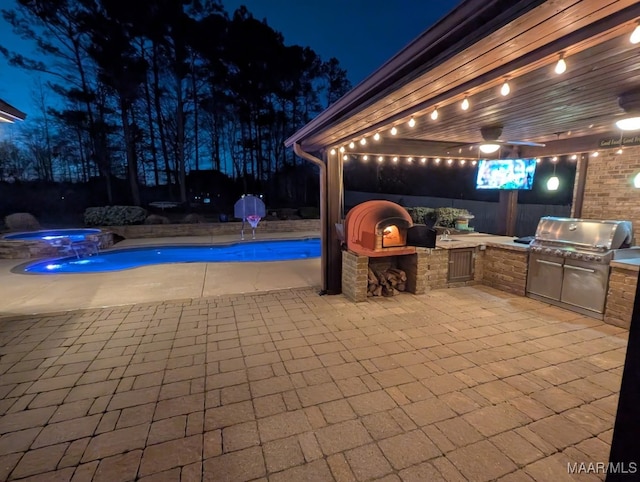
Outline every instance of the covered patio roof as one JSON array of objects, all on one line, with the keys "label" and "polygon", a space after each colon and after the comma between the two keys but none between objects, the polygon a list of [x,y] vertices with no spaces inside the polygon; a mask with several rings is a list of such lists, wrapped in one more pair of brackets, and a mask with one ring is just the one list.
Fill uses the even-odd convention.
[{"label": "covered patio roof", "polygon": [[12,123],[18,120],[23,120],[26,118],[26,114],[20,111],[14,107],[4,101],[0,98],[0,122],[5,122]]},{"label": "covered patio roof", "polygon": [[[619,104],[620,95],[640,88],[640,66],[637,61],[640,46],[628,41],[640,15],[640,3],[632,0],[492,0],[481,2],[466,0],[407,46],[352,90],[288,139],[286,145],[298,144],[304,151],[317,153],[332,148],[346,147],[348,152],[372,154],[473,157],[462,145],[482,141],[481,126],[503,125],[501,140],[533,141],[546,144],[545,148],[522,148],[522,155],[548,155],[596,149],[600,138],[621,132],[615,128],[615,121],[626,114]],[[563,74],[555,74],[554,67],[561,56],[566,60],[567,68]],[[506,80],[512,91],[504,97],[499,90]],[[466,97],[471,106],[465,111],[459,106]],[[382,136],[379,142],[371,140],[376,131]],[[433,121],[430,115],[437,107],[439,116]],[[393,137],[389,130],[395,126],[399,132]],[[407,122],[413,117],[416,122],[413,128]],[[347,146],[353,141],[356,147],[350,150]],[[358,143],[363,137],[368,142],[364,145]]]}]

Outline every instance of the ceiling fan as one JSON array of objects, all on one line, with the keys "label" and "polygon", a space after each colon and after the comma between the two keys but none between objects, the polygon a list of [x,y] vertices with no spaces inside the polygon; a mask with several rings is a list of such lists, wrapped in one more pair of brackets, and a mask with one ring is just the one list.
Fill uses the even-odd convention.
[{"label": "ceiling fan", "polygon": [[478,147],[481,152],[485,154],[489,154],[494,153],[499,150],[502,146],[525,146],[544,147],[545,144],[527,141],[503,141],[498,139],[502,135],[503,125],[492,125],[490,126],[482,126],[480,129],[483,140],[483,142],[467,144],[463,146]]}]

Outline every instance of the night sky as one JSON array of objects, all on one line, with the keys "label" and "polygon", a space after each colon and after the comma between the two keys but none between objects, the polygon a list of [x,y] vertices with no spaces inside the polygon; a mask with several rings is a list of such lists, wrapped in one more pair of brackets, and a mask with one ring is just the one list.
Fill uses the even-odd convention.
[{"label": "night sky", "polygon": [[[284,35],[286,45],[296,44],[311,47],[324,59],[336,57],[347,71],[350,80],[354,86],[366,78],[403,47],[460,3],[460,0],[396,0],[392,2],[385,0],[319,0],[315,1],[267,0],[222,0],[230,16],[235,9],[244,4],[255,17],[261,20],[265,18],[270,26]],[[0,56],[0,98],[28,113],[33,110],[33,95],[38,75],[10,67],[4,58]],[[9,25],[0,17],[0,44],[6,48],[19,51],[27,55],[34,51],[31,43],[20,39],[13,34]],[[0,9],[12,9],[15,4],[15,0],[0,0]]]}]

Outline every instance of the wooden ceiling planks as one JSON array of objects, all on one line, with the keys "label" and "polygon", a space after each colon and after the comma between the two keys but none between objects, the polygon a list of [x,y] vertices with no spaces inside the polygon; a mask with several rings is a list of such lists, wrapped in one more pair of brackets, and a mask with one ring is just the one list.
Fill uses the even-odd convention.
[{"label": "wooden ceiling planks", "polygon": [[[470,77],[489,70],[507,61],[514,56],[522,53],[519,42],[527,42],[532,48],[591,22],[596,18],[600,18],[636,2],[620,1],[610,1],[604,5],[601,0],[572,1],[570,7],[562,9],[560,13],[549,11],[561,4],[566,6],[566,1],[547,2],[538,8],[545,7],[547,19],[541,20],[538,9],[531,11],[522,18],[488,37],[489,41],[482,41],[466,50],[475,51],[461,54],[430,71],[429,77],[441,76],[434,82],[425,82],[425,75],[400,89],[394,95],[378,101],[322,133],[310,137],[306,142],[317,146],[328,145],[357,131],[368,127],[389,117],[394,113],[434,97],[455,85],[460,84]],[[461,65],[466,55],[472,56],[473,60]],[[515,33],[505,36],[504,29]],[[456,81],[452,78],[457,77],[463,72],[462,77]],[[495,48],[501,53],[501,57],[496,56]],[[417,89],[414,84],[424,84]],[[458,70],[452,67],[458,62]],[[514,29],[513,25],[519,25],[519,29]],[[504,54],[499,46],[505,47]],[[558,28],[557,22],[564,24]],[[518,31],[525,28],[525,32]],[[477,67],[481,70],[472,70]],[[537,18],[537,24],[533,21]]]}]

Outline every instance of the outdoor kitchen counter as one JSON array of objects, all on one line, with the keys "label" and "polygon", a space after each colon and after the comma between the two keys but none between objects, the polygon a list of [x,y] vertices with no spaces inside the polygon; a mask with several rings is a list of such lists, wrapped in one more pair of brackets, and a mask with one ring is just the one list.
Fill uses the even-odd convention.
[{"label": "outdoor kitchen counter", "polygon": [[610,266],[613,268],[620,268],[638,272],[640,269],[640,258],[632,258],[628,259],[623,259],[615,260],[611,261]]},{"label": "outdoor kitchen counter", "polygon": [[528,245],[514,242],[515,237],[507,236],[502,236],[478,233],[458,235],[454,234],[448,236],[454,241],[441,241],[439,235],[436,239],[436,247],[444,249],[472,248],[477,247],[482,245],[495,247],[508,250],[519,251],[528,251]]}]

